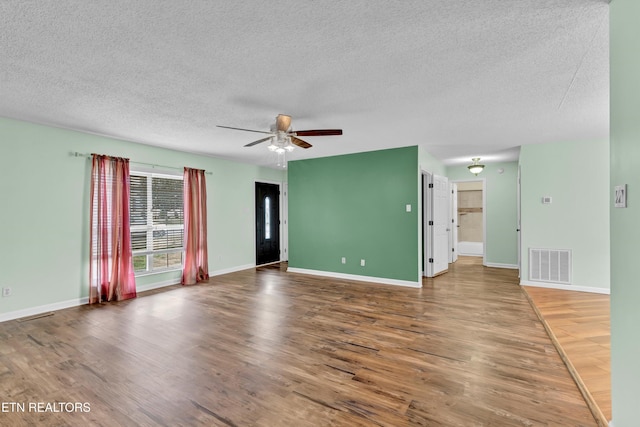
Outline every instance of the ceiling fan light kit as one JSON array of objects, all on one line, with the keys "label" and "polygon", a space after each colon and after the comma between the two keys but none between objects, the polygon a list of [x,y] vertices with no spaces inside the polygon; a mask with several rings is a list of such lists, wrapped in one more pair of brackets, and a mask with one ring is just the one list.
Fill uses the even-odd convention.
[{"label": "ceiling fan light kit", "polygon": [[297,146],[306,149],[313,146],[297,136],[325,136],[342,135],[342,129],[326,129],[312,130],[294,131],[291,127],[291,117],[280,113],[276,118],[275,127],[273,124],[270,131],[264,131],[224,126],[218,125],[217,127],[236,130],[267,134],[272,136],[265,137],[245,145],[245,147],[250,147],[269,140],[268,150],[278,154],[278,167],[286,167],[286,153],[292,151]]},{"label": "ceiling fan light kit", "polygon": [[268,149],[277,153],[281,153],[290,152],[294,150],[294,146],[292,142],[291,138],[284,133],[279,131],[276,136],[272,137],[269,146],[268,144]]},{"label": "ceiling fan light kit", "polygon": [[482,172],[485,166],[486,165],[479,164],[480,158],[472,158],[473,164],[468,166],[469,171],[475,175],[477,176],[478,174]]},{"label": "ceiling fan light kit", "polygon": [[272,137],[270,142],[268,146],[268,150],[277,154],[277,167],[286,168],[287,163],[286,154],[288,152],[292,152],[295,148],[290,137],[286,133],[278,130],[276,136]]}]

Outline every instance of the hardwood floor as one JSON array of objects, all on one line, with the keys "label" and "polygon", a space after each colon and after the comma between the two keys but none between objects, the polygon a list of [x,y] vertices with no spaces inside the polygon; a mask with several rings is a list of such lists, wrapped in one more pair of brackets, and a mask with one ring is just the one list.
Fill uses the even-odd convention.
[{"label": "hardwood floor", "polygon": [[552,336],[565,354],[570,371],[577,376],[577,381],[582,383],[588,399],[592,399],[596,406],[595,411],[600,413],[601,424],[605,425],[612,418],[611,407],[610,332],[610,299],[609,295],[531,287],[524,287],[526,291],[550,329]]},{"label": "hardwood floor", "polygon": [[[421,290],[286,273],[274,266],[213,277],[208,283],[189,287],[172,286],[120,303],[72,308],[32,320],[0,323],[0,403],[24,403],[27,411],[0,411],[0,426],[66,425],[75,426],[394,426],[596,426],[595,422],[580,393],[517,282],[515,271],[481,267],[476,259],[461,259],[450,272],[435,279],[425,279]],[[88,402],[91,412],[29,412],[29,402]]]}]

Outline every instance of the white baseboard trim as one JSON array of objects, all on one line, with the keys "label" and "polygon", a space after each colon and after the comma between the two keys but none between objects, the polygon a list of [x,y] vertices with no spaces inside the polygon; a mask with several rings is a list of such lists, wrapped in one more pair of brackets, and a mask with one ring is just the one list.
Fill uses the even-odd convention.
[{"label": "white baseboard trim", "polygon": [[[142,292],[173,285],[180,284],[181,280],[181,276],[175,279],[171,279],[164,281],[142,286],[137,286],[137,292]],[[247,264],[224,269],[216,270],[209,272],[209,277],[213,277],[254,268],[256,267],[255,264]]]},{"label": "white baseboard trim", "polygon": [[487,267],[495,268],[512,269],[518,269],[518,265],[513,264],[495,263],[485,263],[484,265]]},{"label": "white baseboard trim", "polygon": [[156,289],[164,287],[173,285],[180,284],[180,278],[176,279],[171,279],[155,283],[145,285],[141,286],[136,286],[136,292],[139,293]]},{"label": "white baseboard trim", "polygon": [[526,286],[556,289],[574,291],[594,293],[601,294],[610,294],[610,289],[571,285],[555,283],[538,282],[528,281],[521,281],[520,284],[522,286]]},{"label": "white baseboard trim", "polygon": [[310,275],[327,277],[357,281],[400,286],[416,288],[421,288],[423,284],[419,281],[414,282],[394,279],[357,275],[324,271],[288,267],[287,272]]},{"label": "white baseboard trim", "polygon": [[[88,297],[84,297],[76,299],[55,303],[23,309],[5,313],[0,313],[0,322],[8,321],[26,317],[35,316],[41,314],[87,304],[89,301]],[[180,278],[175,279],[171,279],[159,282],[136,287],[136,291],[139,293],[169,286],[175,285],[180,283]],[[211,277],[249,269],[255,268],[255,264],[246,264],[244,265],[214,271],[209,274]]]},{"label": "white baseboard trim", "polygon": [[14,311],[6,313],[0,314],[0,322],[8,321],[26,317],[35,316],[41,314],[73,307],[85,304],[88,304],[90,298],[86,297],[76,299],[34,307]]},{"label": "white baseboard trim", "polygon": [[458,255],[461,256],[479,257],[483,257],[484,256],[483,254],[473,253],[468,253],[458,252]]},{"label": "white baseboard trim", "polygon": [[257,266],[254,264],[244,264],[246,265],[242,265],[213,271],[209,273],[209,276],[212,277],[231,273],[250,269],[254,268]]}]

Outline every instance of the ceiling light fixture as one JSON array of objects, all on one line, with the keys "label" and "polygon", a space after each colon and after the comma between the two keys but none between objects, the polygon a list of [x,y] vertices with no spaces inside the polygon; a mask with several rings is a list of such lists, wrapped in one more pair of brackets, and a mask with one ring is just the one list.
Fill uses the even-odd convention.
[{"label": "ceiling light fixture", "polygon": [[469,171],[475,175],[477,176],[478,174],[482,172],[485,166],[481,164],[479,164],[480,158],[472,158],[473,164],[468,166]]},{"label": "ceiling light fixture", "polygon": [[279,167],[286,168],[286,153],[293,151],[294,147],[292,143],[291,139],[286,132],[282,131],[277,131],[277,134],[271,138],[271,141],[268,147],[269,150],[274,152],[277,154],[278,158],[277,166]]}]

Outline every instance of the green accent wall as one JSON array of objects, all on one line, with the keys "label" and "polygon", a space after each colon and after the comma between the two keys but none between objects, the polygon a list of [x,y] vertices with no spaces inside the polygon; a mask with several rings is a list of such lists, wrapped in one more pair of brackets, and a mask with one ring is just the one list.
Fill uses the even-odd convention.
[{"label": "green accent wall", "polygon": [[[517,257],[517,180],[518,162],[513,162],[488,163],[483,171],[477,177],[470,173],[466,166],[447,167],[446,173],[450,181],[463,181],[481,179],[485,180],[486,224],[486,246],[485,263],[490,264],[499,264],[509,266],[516,266],[518,262]],[[500,169],[504,170],[501,174],[497,172]]]},{"label": "green accent wall", "polygon": [[[610,286],[609,241],[609,141],[588,142],[563,142],[547,144],[522,145],[520,155],[521,181],[522,268],[521,281],[527,281],[529,276],[528,254],[529,248],[572,249],[572,285],[608,290]],[[542,204],[543,196],[551,196],[552,204]]]},{"label": "green accent wall", "polygon": [[[640,57],[637,50],[640,43],[640,26],[637,21],[640,16],[640,3],[636,0],[613,0],[610,5],[610,27],[611,119],[610,150],[611,180],[609,201],[611,220],[611,326],[612,407],[614,427],[633,427],[640,424],[640,408],[638,404],[640,393],[640,283],[639,267],[640,251],[638,243],[640,239]],[[613,186],[623,184],[628,186],[627,208],[613,208]]]},{"label": "green accent wall", "polygon": [[[418,260],[418,147],[403,148],[290,162],[288,168],[289,198],[289,266],[296,268],[416,282],[419,281]],[[411,212],[406,212],[406,204],[413,206]],[[366,259],[365,267],[360,266],[360,259]],[[341,257],[346,257],[347,263],[341,264]]]},{"label": "green accent wall", "polygon": [[[207,176],[209,246],[209,267],[211,272],[237,268],[255,263],[254,244],[254,180],[282,181],[286,176],[282,170],[258,167],[205,156],[175,151],[119,140],[8,119],[0,118],[0,192],[3,207],[0,211],[0,223],[3,227],[0,243],[0,288],[7,286],[13,288],[13,296],[0,298],[0,314],[79,299],[88,296],[88,265],[90,160],[72,156],[73,152],[90,153],[94,152],[129,158],[133,161],[165,165],[180,168],[186,166],[204,169],[213,173]],[[139,287],[169,282],[179,283],[180,271],[139,277],[137,283]]]}]

